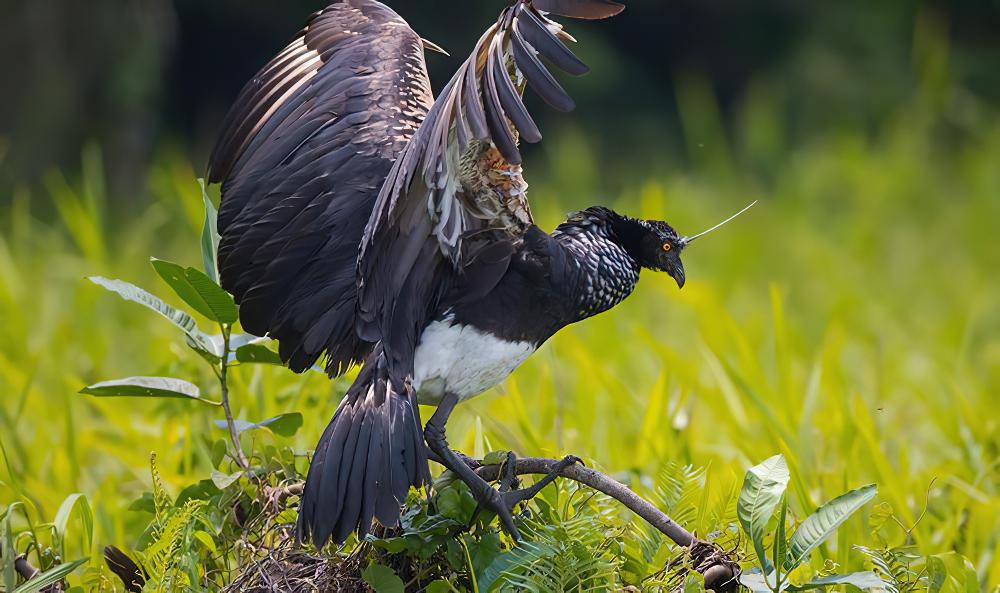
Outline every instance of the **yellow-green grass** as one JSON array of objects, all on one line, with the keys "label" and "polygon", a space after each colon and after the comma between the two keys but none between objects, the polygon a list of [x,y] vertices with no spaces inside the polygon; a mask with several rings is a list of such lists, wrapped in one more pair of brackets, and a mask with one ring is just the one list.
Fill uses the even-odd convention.
[{"label": "yellow-green grass", "polygon": [[[989,125],[963,146],[939,146],[928,126],[911,122],[885,126],[873,137],[845,132],[786,153],[767,172],[728,156],[696,163],[685,175],[645,166],[617,169],[601,160],[614,150],[587,146],[572,129],[555,134],[528,169],[538,224],[550,229],[570,210],[603,202],[630,214],[667,219],[684,233],[699,231],[756,198],[762,201],[751,213],[684,252],[689,282],[681,292],[667,276],[645,272],[635,295],[611,312],[561,332],[498,389],[460,407],[448,426],[454,445],[471,453],[508,447],[523,455],[577,454],[616,476],[654,476],[668,460],[709,467],[708,486],[715,497],[737,486],[748,466],[783,452],[792,470],[790,508],[799,518],[849,488],[872,482],[902,523],[911,524],[929,507],[911,536],[922,554],[958,551],[975,565],[982,587],[1000,584],[1000,242],[1000,124]],[[215,389],[215,379],[166,322],[84,280],[93,274],[129,280],[179,304],[146,263],[150,255],[197,266],[202,203],[193,170],[171,154],[163,154],[150,181],[154,202],[127,214],[107,210],[96,150],[86,152],[84,182],[69,184],[53,173],[45,191],[17,193],[0,215],[0,436],[7,459],[0,463],[0,504],[30,500],[33,520],[50,522],[67,494],[85,492],[96,512],[93,543],[70,538],[67,555],[98,554],[103,544],[134,545],[149,517],[126,509],[149,485],[149,455],[155,450],[166,482],[175,489],[209,476],[211,443],[225,435],[212,425],[219,411],[194,402],[98,399],[77,394],[86,383],[133,375],[168,375],[196,380],[206,390]],[[250,448],[273,444],[307,452],[323,428],[350,379],[330,383],[320,372],[299,376],[277,367],[240,367],[233,373],[236,414],[254,421],[297,410],[305,415],[305,426],[292,440],[255,433]],[[876,544],[867,520],[871,507],[848,521],[813,563],[831,558],[847,569],[866,568],[852,544]],[[903,543],[903,532],[889,524],[879,534],[893,544]]]}]

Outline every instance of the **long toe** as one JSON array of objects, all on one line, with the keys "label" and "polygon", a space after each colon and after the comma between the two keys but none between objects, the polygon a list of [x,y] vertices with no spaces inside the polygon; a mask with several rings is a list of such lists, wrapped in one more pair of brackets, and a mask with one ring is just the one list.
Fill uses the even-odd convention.
[{"label": "long toe", "polygon": [[512,508],[518,503],[532,499],[543,489],[561,475],[562,472],[569,467],[578,464],[583,464],[582,460],[578,457],[571,455],[565,457],[556,464],[547,475],[528,488],[507,492],[503,494],[508,507]]},{"label": "long toe", "polygon": [[506,460],[501,468],[499,482],[499,492],[504,493],[518,489],[520,485],[516,472],[517,458],[513,452],[508,452]]},{"label": "long toe", "polygon": [[477,501],[478,505],[472,520],[474,523],[482,509],[495,513],[499,519],[502,529],[511,537],[516,541],[520,541],[519,532],[514,522],[512,510],[518,501],[508,499],[508,495],[514,492],[503,494],[490,487],[489,490],[478,493],[473,493]]}]

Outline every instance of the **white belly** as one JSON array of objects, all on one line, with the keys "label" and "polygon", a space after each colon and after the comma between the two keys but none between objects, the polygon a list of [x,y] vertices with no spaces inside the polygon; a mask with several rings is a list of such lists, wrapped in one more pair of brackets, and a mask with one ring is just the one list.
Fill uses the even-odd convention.
[{"label": "white belly", "polygon": [[453,393],[462,400],[473,397],[500,383],[515,369],[535,351],[535,345],[529,342],[508,342],[468,326],[452,325],[447,321],[435,321],[425,329],[415,353],[413,385],[417,392],[419,403],[436,405],[446,393]]}]

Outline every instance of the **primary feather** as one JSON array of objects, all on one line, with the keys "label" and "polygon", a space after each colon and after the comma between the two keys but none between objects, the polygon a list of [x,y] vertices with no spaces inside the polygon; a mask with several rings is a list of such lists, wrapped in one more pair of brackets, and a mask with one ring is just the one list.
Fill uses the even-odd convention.
[{"label": "primary feather", "polygon": [[420,38],[395,12],[375,0],[343,0],[315,14],[293,41],[246,86],[227,117],[222,134],[210,160],[209,181],[223,182],[219,222],[219,265],[222,284],[240,302],[242,323],[247,331],[279,340],[282,358],[297,372],[310,368],[325,351],[331,376],[364,359],[373,346],[355,333],[357,255],[363,232],[386,174],[423,120],[433,101]]}]

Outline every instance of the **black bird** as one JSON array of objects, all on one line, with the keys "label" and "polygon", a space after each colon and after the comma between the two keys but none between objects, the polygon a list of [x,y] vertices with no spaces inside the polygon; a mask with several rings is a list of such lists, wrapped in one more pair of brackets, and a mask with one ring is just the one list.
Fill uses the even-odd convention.
[{"label": "black bird", "polygon": [[[437,48],[414,32],[400,16],[376,0],[338,0],[313,16],[298,36],[245,87],[228,116],[209,164],[209,180],[223,183],[218,228],[221,238],[218,259],[222,285],[237,297],[245,330],[278,339],[282,360],[299,373],[322,359],[331,378],[363,363],[361,371],[321,437],[312,460],[299,513],[298,536],[321,547],[331,538],[342,543],[353,530],[363,538],[374,520],[395,526],[409,489],[429,484],[428,452],[463,479],[482,506],[496,512],[510,535],[518,537],[510,509],[539,489],[499,492],[479,478],[447,444],[444,424],[456,404],[499,383],[559,329],[614,307],[633,291],[643,268],[666,272],[683,288],[686,274],[679,255],[689,242],[665,222],[634,219],[599,206],[572,215],[550,235],[533,224],[517,142],[538,142],[542,136],[521,99],[526,85],[557,111],[572,111],[574,103],[550,72],[546,63],[574,76],[589,70],[564,44],[572,39],[550,15],[596,20],[618,14],[625,7],[609,0],[515,0],[508,5],[437,99],[433,98],[423,51]],[[424,430],[418,403],[438,406]]]}]

